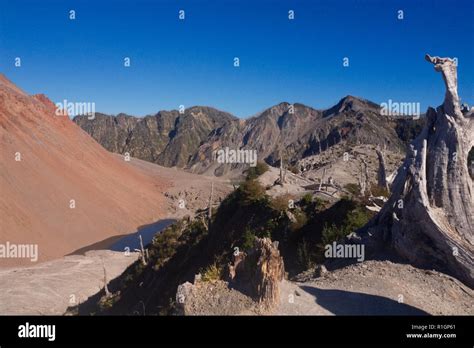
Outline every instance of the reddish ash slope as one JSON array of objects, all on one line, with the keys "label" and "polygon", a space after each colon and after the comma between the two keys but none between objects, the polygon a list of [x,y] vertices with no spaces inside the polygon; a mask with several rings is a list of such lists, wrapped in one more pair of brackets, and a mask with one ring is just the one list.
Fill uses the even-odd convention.
[{"label": "reddish ash slope", "polygon": [[[137,227],[153,222],[166,214],[162,192],[167,183],[133,168],[126,162],[106,151],[67,117],[55,115],[55,105],[44,95],[28,96],[0,73],[0,243],[39,244],[39,262],[62,256],[82,247],[110,237],[135,231]],[[0,258],[0,266],[7,266],[31,264],[31,260]],[[21,153],[21,161],[15,161],[15,153]],[[75,209],[70,208],[71,199],[75,200]]]}]

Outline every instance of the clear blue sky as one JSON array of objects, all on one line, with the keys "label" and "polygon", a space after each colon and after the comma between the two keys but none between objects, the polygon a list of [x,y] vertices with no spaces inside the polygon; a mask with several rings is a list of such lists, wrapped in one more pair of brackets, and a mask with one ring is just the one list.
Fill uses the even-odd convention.
[{"label": "clear blue sky", "polygon": [[[240,117],[247,117],[282,101],[303,103],[318,108],[329,107],[348,94],[364,97],[379,103],[387,101],[420,102],[423,113],[429,105],[436,106],[442,103],[444,90],[441,78],[423,58],[425,54],[459,57],[459,87],[461,97],[470,104],[474,104],[474,1],[470,0],[280,0],[117,0],[113,1],[87,0],[0,0],[0,72],[29,93],[44,93],[56,102],[64,100],[96,102],[96,111],[115,114],[123,112],[139,116],[180,106],[208,105],[230,112]],[[123,57],[131,57],[131,68],[123,67]],[[186,10],[186,20],[178,20],[179,9]],[[21,57],[22,68],[14,68],[15,57]],[[341,66],[344,56],[351,60],[348,69]],[[240,57],[241,67],[233,68],[233,59]],[[288,21],[289,9],[295,10],[295,20]],[[76,10],[76,20],[69,20],[70,9]],[[404,20],[397,20],[398,9],[404,10]]]}]

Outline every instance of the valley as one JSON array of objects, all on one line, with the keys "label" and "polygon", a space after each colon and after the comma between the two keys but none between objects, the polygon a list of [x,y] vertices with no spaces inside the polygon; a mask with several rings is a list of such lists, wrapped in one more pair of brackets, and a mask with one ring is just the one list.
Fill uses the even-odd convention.
[{"label": "valley", "polygon": [[[469,275],[453,268],[454,261],[431,256],[443,248],[444,238],[433,246],[417,233],[411,237],[425,252],[422,258],[409,261],[413,253],[399,250],[391,235],[372,231],[389,206],[400,208],[400,199],[393,204],[391,193],[398,189],[416,140],[427,134],[426,125],[434,116],[431,108],[425,117],[389,117],[376,103],[349,95],[329,109],[319,110],[300,104],[279,103],[248,119],[238,119],[231,114],[208,107],[197,106],[178,111],[163,111],[141,118],[123,114],[69,117],[56,115],[54,106],[45,95],[28,96],[3,76],[0,80],[1,104],[0,129],[3,149],[0,203],[3,211],[1,242],[39,245],[38,264],[33,266],[21,258],[2,258],[0,273],[1,291],[7,295],[0,300],[0,313],[15,314],[126,315],[273,314],[287,315],[456,314],[474,314],[474,295],[469,285]],[[468,246],[460,262],[470,264]],[[382,229],[391,228],[396,222],[382,224]]]}]

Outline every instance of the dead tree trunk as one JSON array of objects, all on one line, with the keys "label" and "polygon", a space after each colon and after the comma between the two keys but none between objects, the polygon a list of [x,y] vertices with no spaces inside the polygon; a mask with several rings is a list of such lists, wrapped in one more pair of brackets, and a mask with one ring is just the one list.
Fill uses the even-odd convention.
[{"label": "dead tree trunk", "polygon": [[285,177],[285,171],[284,167],[282,153],[280,149],[280,176],[280,184],[283,186],[285,182],[286,178]]},{"label": "dead tree trunk", "polygon": [[211,226],[212,214],[213,196],[214,192],[214,184],[212,180],[211,184],[211,188],[209,200],[208,215],[208,230],[209,230]]},{"label": "dead tree trunk", "polygon": [[104,289],[106,298],[108,298],[112,295],[111,294],[108,288],[108,279],[105,266],[103,259],[102,260],[103,267],[104,279]]},{"label": "dead tree trunk", "polygon": [[425,59],[434,64],[435,70],[442,73],[446,88],[445,102],[435,110],[431,107],[427,110],[425,125],[420,135],[412,142],[410,150],[393,183],[391,197],[381,211],[366,228],[376,236],[383,236],[383,241],[390,241],[393,248],[401,255],[416,265],[423,267],[436,268],[456,276],[470,286],[474,286],[474,260],[473,256],[474,232],[474,221],[473,182],[469,175],[467,162],[468,154],[474,143],[474,121],[473,112],[463,115],[460,109],[457,87],[457,75],[455,62],[448,58],[431,57],[427,55]]},{"label": "dead tree trunk", "polygon": [[360,195],[364,197],[366,193],[370,191],[369,186],[368,166],[366,161],[362,158],[362,160],[361,158],[362,164],[360,168],[359,184],[360,190]]},{"label": "dead tree trunk", "polygon": [[378,182],[378,186],[379,186],[389,191],[388,183],[387,182],[386,169],[385,158],[383,150],[377,149],[376,148],[376,152],[378,157],[379,164],[378,173],[378,178],[377,176]]},{"label": "dead tree trunk", "polygon": [[139,235],[140,244],[141,256],[141,260],[143,265],[146,266],[147,262],[145,251],[143,244],[143,240],[141,235]]},{"label": "dead tree trunk", "polygon": [[323,168],[323,172],[319,186],[319,191],[323,190],[322,189],[323,182],[326,174],[326,168]]}]

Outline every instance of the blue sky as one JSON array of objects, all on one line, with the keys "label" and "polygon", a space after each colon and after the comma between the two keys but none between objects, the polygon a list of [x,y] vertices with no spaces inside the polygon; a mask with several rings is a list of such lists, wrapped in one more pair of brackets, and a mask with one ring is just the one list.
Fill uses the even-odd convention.
[{"label": "blue sky", "polygon": [[[162,109],[176,109],[180,105],[208,105],[230,112],[239,117],[247,117],[282,101],[303,103],[316,108],[325,108],[333,105],[342,97],[349,94],[366,98],[379,103],[389,101],[420,102],[422,112],[429,106],[441,105],[444,94],[442,79],[423,58],[425,54],[457,57],[459,61],[459,91],[462,98],[470,104],[474,104],[474,0],[324,0],[252,0],[117,0],[113,1],[85,0],[0,0],[0,72],[29,93],[44,93],[56,102],[64,100],[96,102],[96,111],[115,114],[123,112],[138,116],[153,114]],[[184,22],[177,19],[180,8],[187,12]],[[131,68],[123,67],[123,57],[131,57]],[[14,67],[15,57],[21,57],[22,68]],[[233,57],[240,57],[240,68],[233,67]],[[404,20],[397,20],[397,10],[404,10]],[[76,10],[76,20],[69,20],[70,9]],[[295,20],[288,20],[289,9],[295,10]],[[343,67],[343,57],[349,57],[349,67]]]}]

